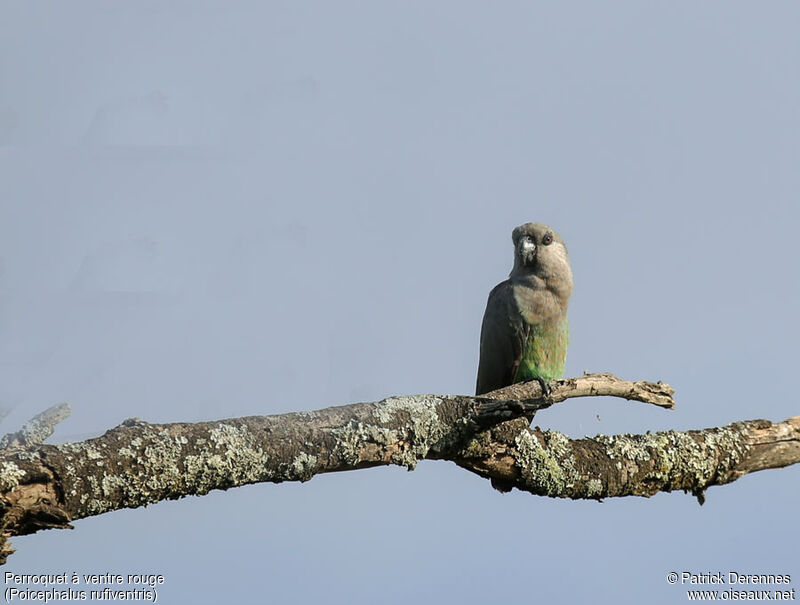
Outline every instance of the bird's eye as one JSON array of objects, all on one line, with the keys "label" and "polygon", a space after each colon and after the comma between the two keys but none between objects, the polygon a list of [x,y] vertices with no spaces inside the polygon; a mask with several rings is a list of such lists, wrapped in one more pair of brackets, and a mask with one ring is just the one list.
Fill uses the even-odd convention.
[{"label": "bird's eye", "polygon": [[551,233],[546,233],[548,234],[545,234],[542,240],[543,245],[549,245],[553,242],[553,237]]}]

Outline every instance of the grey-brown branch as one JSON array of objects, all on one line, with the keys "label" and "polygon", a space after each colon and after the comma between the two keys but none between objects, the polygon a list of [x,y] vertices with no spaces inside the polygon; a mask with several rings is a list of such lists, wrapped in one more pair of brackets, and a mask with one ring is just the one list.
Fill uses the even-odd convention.
[{"label": "grey-brown branch", "polygon": [[69,527],[69,521],[112,511],[259,482],[307,481],[317,474],[385,465],[402,465],[412,470],[421,459],[449,460],[490,480],[499,489],[517,488],[534,494],[577,499],[596,499],[629,495],[650,496],[660,491],[685,490],[701,497],[707,487],[730,482],[749,472],[788,465],[800,461],[800,416],[780,423],[757,420],[697,431],[608,436],[574,440],[559,433],[528,427],[535,411],[576,396],[613,396],[671,408],[673,389],[665,383],[627,382],[608,374],[591,374],[553,382],[550,399],[544,399],[538,382],[522,383],[480,397],[427,395],[404,396],[313,411],[195,423],[152,424],[132,419],[96,438],[79,443],[55,445],[14,441],[0,453],[0,496],[2,500],[0,563],[12,552],[6,538],[49,528]]},{"label": "grey-brown branch", "polygon": [[[0,439],[0,451],[12,447],[41,444],[52,435],[57,424],[67,418],[71,412],[70,406],[64,402],[53,406],[29,420],[20,431],[7,434]],[[2,413],[1,419],[6,413]]]}]

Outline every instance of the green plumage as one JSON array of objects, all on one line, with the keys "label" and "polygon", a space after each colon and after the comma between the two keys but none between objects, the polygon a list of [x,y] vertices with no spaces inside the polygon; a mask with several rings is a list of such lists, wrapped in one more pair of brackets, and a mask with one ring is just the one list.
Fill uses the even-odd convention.
[{"label": "green plumage", "polygon": [[530,326],[530,331],[524,347],[522,358],[513,379],[514,383],[523,381],[532,380],[540,377],[550,381],[563,376],[569,339],[569,325],[568,318],[564,317],[560,322],[554,323]]}]

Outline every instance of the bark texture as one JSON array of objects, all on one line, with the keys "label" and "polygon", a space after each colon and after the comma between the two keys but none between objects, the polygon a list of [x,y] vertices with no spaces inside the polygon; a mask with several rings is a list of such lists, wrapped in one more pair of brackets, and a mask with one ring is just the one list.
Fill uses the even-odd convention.
[{"label": "bark texture", "polygon": [[501,491],[515,487],[542,496],[591,499],[628,495],[649,496],[661,491],[684,490],[702,498],[707,486],[726,484],[749,472],[792,464],[800,460],[800,416],[775,424],[765,420],[739,422],[723,427],[683,432],[671,431],[642,435],[616,435],[574,440],[559,433],[528,427],[535,411],[576,396],[614,396],[671,408],[673,390],[666,383],[626,382],[607,374],[593,374],[553,382],[550,398],[544,399],[538,382],[522,383],[481,396],[412,395],[305,412],[194,423],[151,424],[132,418],[99,437],[79,443],[47,445],[41,443],[69,410],[63,403],[39,415],[22,431],[4,437],[0,458],[0,564],[12,551],[7,538],[49,528],[68,528],[71,520],[211,491],[260,482],[307,481],[317,474],[383,465],[402,465],[412,470],[421,459],[449,460],[488,479]]}]

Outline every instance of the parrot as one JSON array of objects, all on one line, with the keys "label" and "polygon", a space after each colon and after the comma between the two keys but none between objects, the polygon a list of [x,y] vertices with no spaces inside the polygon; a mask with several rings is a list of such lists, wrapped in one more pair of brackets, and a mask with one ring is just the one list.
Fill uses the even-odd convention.
[{"label": "parrot", "polygon": [[573,276],[566,246],[561,236],[550,227],[539,223],[526,223],[515,228],[512,233],[514,248],[514,264],[508,279],[498,284],[490,292],[482,322],[476,392],[478,396],[521,381],[536,380],[540,383],[544,396],[550,396],[549,381],[563,376],[569,339],[568,304],[573,288]]}]

